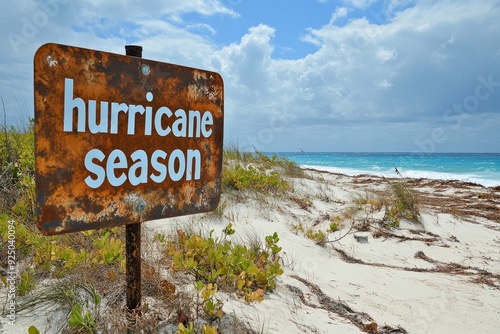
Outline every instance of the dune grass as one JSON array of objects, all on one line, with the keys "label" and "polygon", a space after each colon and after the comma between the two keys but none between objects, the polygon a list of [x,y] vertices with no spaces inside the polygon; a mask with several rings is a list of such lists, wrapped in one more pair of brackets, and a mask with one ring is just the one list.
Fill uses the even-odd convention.
[{"label": "dune grass", "polygon": [[[276,284],[276,277],[283,273],[280,263],[280,249],[277,245],[279,239],[276,234],[254,243],[262,246],[256,248],[230,242],[230,235],[235,231],[229,226],[225,228],[223,240],[196,234],[187,235],[180,231],[161,240],[157,238],[143,240],[143,243],[160,245],[160,259],[154,263],[146,258],[143,262],[143,290],[146,295],[155,298],[155,308],[144,301],[137,314],[133,314],[133,321],[127,320],[121,305],[124,301],[123,287],[125,263],[125,246],[124,229],[119,228],[95,230],[48,237],[41,235],[36,226],[36,212],[34,178],[34,142],[33,121],[27,129],[22,131],[11,128],[1,128],[0,140],[0,265],[7,268],[9,229],[15,228],[16,259],[19,266],[20,280],[16,284],[19,312],[55,305],[68,309],[65,322],[50,330],[71,333],[106,333],[121,329],[134,328],[153,333],[158,330],[160,322],[178,324],[177,333],[216,333],[223,314],[223,304],[218,297],[218,289],[233,291],[247,302],[262,301],[265,291],[272,291]],[[227,149],[224,153],[223,190],[242,191],[250,190],[269,194],[289,191],[289,183],[274,169],[281,168],[294,174],[294,166],[285,160],[260,154],[245,153]],[[164,270],[194,273],[191,280],[192,292],[187,292],[180,286],[184,284],[167,280],[159,273]],[[222,217],[226,204],[222,201],[221,208],[213,214]],[[161,314],[156,313],[157,306],[166,310]],[[249,330],[241,328],[237,332],[253,333]],[[7,280],[2,278],[3,285],[7,287]],[[37,329],[32,327],[29,332],[36,333]],[[5,315],[6,309],[1,308],[0,312]]]}]

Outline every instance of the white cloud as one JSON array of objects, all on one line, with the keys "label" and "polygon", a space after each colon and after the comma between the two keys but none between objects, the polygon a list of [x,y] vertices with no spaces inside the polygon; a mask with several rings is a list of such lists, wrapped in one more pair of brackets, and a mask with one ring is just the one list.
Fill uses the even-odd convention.
[{"label": "white cloud", "polygon": [[[423,1],[412,6],[412,1],[398,0],[386,1],[383,10],[389,17],[385,24],[372,24],[367,10],[366,18],[349,18],[347,7],[368,8],[374,5],[373,1],[344,1],[345,7],[338,7],[323,27],[307,30],[301,40],[317,45],[317,50],[300,59],[286,60],[275,58],[274,35],[283,33],[263,24],[249,28],[246,34],[232,44],[220,47],[211,41],[215,32],[209,21],[199,22],[184,22],[183,13],[195,12],[202,15],[222,15],[234,17],[239,15],[219,1],[156,1],[151,2],[129,1],[126,6],[120,6],[118,1],[95,0],[90,2],[64,3],[60,0],[59,8],[45,24],[38,26],[31,36],[23,36],[23,18],[29,21],[43,9],[35,2],[12,2],[10,15],[3,14],[2,31],[15,33],[27,40],[19,45],[20,52],[5,52],[0,63],[2,96],[25,93],[31,100],[32,57],[37,47],[47,40],[119,53],[123,53],[125,44],[132,42],[144,46],[144,56],[148,58],[219,71],[223,75],[225,86],[226,138],[260,150],[307,149],[325,150],[338,149],[341,144],[344,150],[383,149],[382,144],[390,150],[393,141],[399,144],[399,150],[414,150],[416,137],[427,138],[434,126],[448,129],[449,142],[441,148],[453,150],[452,142],[458,140],[460,128],[466,126],[465,121],[458,126],[442,118],[445,111],[475,92],[479,76],[487,77],[490,73],[495,82],[500,82],[500,62],[498,40],[500,9],[496,1]],[[480,101],[480,106],[470,116],[479,127],[486,118],[488,124],[499,124],[500,88],[495,86],[490,98]],[[14,50],[8,39],[2,39],[0,45],[3,50]],[[487,145],[494,146],[495,140],[485,141]],[[336,24],[345,17],[342,27]]]},{"label": "white cloud", "polygon": [[250,94],[255,94],[265,87],[269,85],[269,70],[272,60],[271,56],[274,48],[271,42],[274,35],[274,29],[266,25],[261,25],[250,28],[248,33],[242,37],[240,43],[234,43],[229,46],[223,48],[214,55],[220,60],[222,65],[221,69],[227,77],[235,79],[234,83],[239,86],[244,86]]},{"label": "white cloud", "polygon": [[198,13],[207,16],[219,14],[235,16],[239,15],[231,9],[226,7],[219,0],[191,0],[187,1],[167,0],[153,0],[147,1],[135,0],[131,0],[124,3],[122,0],[93,0],[85,1],[86,5],[81,8],[85,8],[89,15],[96,15],[100,17],[112,17],[116,20],[124,20],[122,21],[132,20],[138,17],[156,17],[168,15],[177,16],[183,13]]},{"label": "white cloud", "polygon": [[333,24],[341,19],[342,19],[346,18],[349,11],[348,8],[344,7],[338,7],[332,15],[330,19],[330,24]]},{"label": "white cloud", "polygon": [[111,1],[97,0],[74,2],[67,0],[54,0],[52,1],[25,1],[3,2],[0,9],[0,24],[5,38],[0,39],[0,48],[4,51],[0,57],[0,64],[19,64],[19,66],[1,66],[2,85],[0,95],[5,96],[8,118],[15,120],[18,106],[10,91],[15,87],[16,94],[21,95],[31,109],[33,104],[32,81],[32,60],[37,48],[47,42],[66,44],[124,54],[124,45],[132,43],[141,43],[144,48],[144,57],[194,66],[214,51],[213,43],[202,34],[213,35],[215,31],[210,25],[199,22],[184,22],[181,16],[185,13],[197,13],[204,16],[222,15],[237,17],[237,13],[223,5],[222,1],[206,0],[195,0],[185,1],[165,0],[143,1],[133,0],[125,2],[116,0]]},{"label": "white cloud", "polygon": [[343,0],[342,2],[346,4],[359,9],[363,9],[368,7],[377,1],[375,0]]},{"label": "white cloud", "polygon": [[382,63],[387,61],[394,60],[397,56],[397,51],[393,49],[391,49],[384,47],[380,46],[382,47],[378,47],[376,51],[376,55],[380,62]]},{"label": "white cloud", "polygon": [[391,16],[393,13],[406,7],[413,6],[416,2],[416,0],[389,0],[385,10],[386,14],[386,15]]},{"label": "white cloud", "polygon": [[[188,22],[183,22],[182,13],[197,13],[205,16],[222,15],[237,17],[237,13],[223,5],[220,1],[204,0],[177,1],[173,0],[155,0],[146,2],[137,0],[132,0],[125,2],[117,0],[97,0],[78,2],[71,2],[67,0],[54,0],[52,1],[16,1],[8,4],[8,10],[2,10],[3,14],[1,25],[6,33],[6,39],[2,39],[0,46],[5,50],[11,51],[12,58],[29,55],[28,51],[32,51],[32,46],[36,47],[46,41],[57,39],[67,43],[74,42],[82,42],[88,33],[88,38],[93,38],[93,45],[109,38],[123,38],[134,34],[136,29],[140,31],[143,27],[137,26],[147,21],[157,22],[162,21],[184,30],[203,31],[213,35],[214,31],[208,24]],[[125,33],[124,37],[120,33]]]},{"label": "white cloud", "polygon": [[[385,25],[376,25],[363,18],[352,20],[342,27],[335,26],[333,21],[319,29],[310,29],[304,40],[312,42],[319,47],[318,51],[298,60],[278,60],[272,58],[272,29],[264,26],[255,27],[238,42],[216,54],[228,83],[226,87],[240,87],[240,91],[229,94],[232,117],[229,123],[241,137],[257,141],[259,131],[266,128],[269,119],[280,113],[286,114],[289,121],[288,130],[275,134],[276,138],[270,143],[263,141],[258,149],[278,150],[287,141],[301,141],[296,132],[305,133],[311,130],[310,126],[317,125],[314,131],[338,131],[349,135],[344,128],[360,124],[369,124],[374,127],[394,131],[393,137],[408,150],[415,149],[415,138],[429,136],[433,125],[419,123],[424,117],[433,124],[451,129],[455,132],[457,127],[444,117],[445,111],[456,103],[462,103],[478,84],[478,76],[493,73],[495,80],[500,81],[500,64],[495,55],[499,47],[491,42],[496,39],[494,24],[500,16],[500,10],[491,1],[479,4],[459,3],[443,1],[431,3],[422,3],[398,13]],[[489,112],[490,117],[498,118],[500,113],[493,100],[500,101],[500,88],[497,95],[480,106]],[[315,138],[327,138],[326,134],[316,133]],[[407,124],[405,132],[401,126],[393,127],[394,124]],[[322,147],[327,148],[327,143],[322,142]],[[457,73],[462,76],[457,82]],[[478,110],[475,117],[481,117]]]}]

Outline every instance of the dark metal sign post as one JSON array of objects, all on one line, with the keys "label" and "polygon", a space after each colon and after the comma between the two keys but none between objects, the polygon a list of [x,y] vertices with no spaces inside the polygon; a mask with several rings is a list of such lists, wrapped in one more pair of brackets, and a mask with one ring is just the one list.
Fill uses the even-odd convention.
[{"label": "dark metal sign post", "polygon": [[122,55],[64,45],[50,43],[39,47],[34,58],[35,122],[35,176],[37,203],[37,226],[45,236],[126,225],[126,288],[127,308],[132,314],[141,304],[141,223],[146,221],[212,211],[219,203],[222,168],[224,95],[222,76],[214,72],[150,60],[142,58],[142,46],[126,45],[126,55]]},{"label": "dark metal sign post", "polygon": [[[126,232],[126,301],[128,312],[135,310],[139,305],[140,307],[142,293],[141,280],[141,227],[140,222],[136,224],[130,224],[125,226]],[[125,47],[127,56],[132,56],[142,58],[142,46],[128,45]]]},{"label": "dark metal sign post", "polygon": [[126,228],[126,301],[128,310],[132,311],[140,305],[141,301],[141,225],[139,224],[134,224],[126,225],[125,230]]}]

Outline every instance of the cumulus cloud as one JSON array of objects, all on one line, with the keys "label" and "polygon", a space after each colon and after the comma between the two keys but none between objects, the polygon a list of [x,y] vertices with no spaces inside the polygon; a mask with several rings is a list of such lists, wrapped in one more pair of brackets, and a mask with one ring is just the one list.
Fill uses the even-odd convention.
[{"label": "cumulus cloud", "polygon": [[148,58],[194,66],[200,63],[206,56],[214,51],[213,43],[202,34],[214,35],[214,31],[210,24],[183,22],[183,14],[193,13],[206,17],[217,15],[237,17],[237,13],[223,5],[221,1],[205,0],[176,1],[172,0],[166,1],[155,0],[146,2],[137,0],[130,0],[126,2],[116,0],[112,1],[96,0],[77,2],[66,0],[45,0],[41,1],[16,1],[2,4],[0,22],[4,35],[0,42],[0,48],[4,51],[0,57],[1,79],[0,95],[5,99],[7,119],[14,124],[19,110],[19,101],[27,101],[22,106],[28,106],[28,115],[33,115],[32,60],[38,47],[48,42],[66,44],[124,54],[124,44],[141,44],[145,49],[144,55]]},{"label": "cumulus cloud", "polygon": [[[247,148],[272,151],[302,148],[308,150],[419,150],[419,144],[432,137],[432,130],[441,129],[446,133],[447,141],[440,144],[438,150],[470,149],[470,143],[463,140],[462,131],[483,134],[475,140],[475,147],[487,150],[498,150],[499,136],[493,125],[500,123],[500,62],[498,38],[500,7],[498,1],[423,1],[393,0],[381,2],[354,0],[345,1],[331,13],[330,20],[304,31],[300,38],[303,42],[315,45],[316,50],[299,59],[279,59],[276,55],[274,37],[281,32],[269,24],[250,26],[245,34],[228,45],[217,45],[212,38],[218,34],[208,20],[185,21],[185,14],[194,12],[202,18],[217,15],[237,19],[237,7],[227,8],[222,1],[155,1],[151,2],[129,1],[126,6],[114,1],[96,0],[72,4],[65,0],[58,0],[59,9],[38,27],[19,47],[20,52],[10,52],[2,57],[1,70],[2,95],[23,92],[32,94],[30,66],[34,52],[43,42],[51,41],[122,53],[124,44],[135,43],[144,46],[144,57],[218,71],[222,74],[225,84],[226,139],[238,142]],[[41,9],[38,2],[11,2],[11,15],[4,15],[3,30],[23,36],[23,22],[32,20]],[[490,86],[479,90],[489,97],[480,99],[475,96],[478,86],[485,83]],[[0,43],[3,50],[13,50],[11,40],[5,38]],[[350,12],[364,10],[364,15],[350,16]],[[377,19],[379,15],[385,18],[384,23]]]},{"label": "cumulus cloud", "polygon": [[[374,145],[365,132],[367,123],[373,131],[394,131],[388,140],[394,140],[407,150],[418,149],[415,143],[418,139],[430,137],[432,129],[442,127],[450,130],[449,138],[459,139],[460,127],[465,125],[457,110],[454,117],[445,117],[446,111],[456,104],[463,104],[464,99],[475,91],[479,77],[491,74],[496,82],[500,82],[500,63],[497,56],[498,44],[494,43],[500,10],[495,2],[472,3],[445,1],[431,3],[421,3],[396,13],[388,23],[381,25],[372,23],[366,18],[353,19],[345,25],[337,26],[334,19],[319,29],[310,29],[304,40],[319,46],[318,51],[298,60],[280,60],[272,58],[272,28],[261,26],[253,28],[240,41],[227,47],[216,55],[222,65],[221,69],[234,87],[242,87],[230,111],[246,120],[250,105],[256,126],[245,128],[235,124],[235,128],[244,137],[256,140],[260,130],[269,128],[263,114],[273,118],[280,113],[287,116],[289,133],[275,133],[276,138],[270,144],[262,140],[259,149],[277,149],[287,141],[300,141],[302,136],[312,150],[318,142],[307,137],[321,138],[324,148],[328,148],[324,140],[333,132],[345,134],[343,138],[355,136],[362,145]],[[497,92],[472,109],[470,117],[481,118],[481,114],[488,114],[490,118],[497,119],[499,115],[500,88],[493,87]],[[350,2],[358,7],[368,6],[369,2]],[[485,141],[485,145],[494,150],[494,145]],[[386,147],[389,142],[379,142],[380,147]],[[444,151],[452,146],[442,145]],[[339,139],[332,139],[333,146]]]}]

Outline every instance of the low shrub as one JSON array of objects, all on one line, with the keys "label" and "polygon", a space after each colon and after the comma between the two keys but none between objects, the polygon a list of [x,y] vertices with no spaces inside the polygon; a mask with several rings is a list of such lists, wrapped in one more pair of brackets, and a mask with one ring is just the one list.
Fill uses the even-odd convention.
[{"label": "low shrub", "polygon": [[224,189],[229,189],[241,191],[248,190],[259,191],[269,193],[281,193],[291,188],[287,181],[282,178],[276,171],[271,171],[267,172],[256,168],[252,166],[248,166],[246,169],[239,164],[233,166],[223,170],[222,179],[222,185]]},{"label": "low shrub", "polygon": [[33,121],[31,120],[28,129],[24,131],[20,131],[13,127],[8,128],[4,127],[0,129],[3,133],[0,134],[0,213],[7,214],[17,220],[30,225],[34,223],[36,215],[35,198],[34,168],[35,164],[34,147],[34,132]]},{"label": "low shrub", "polygon": [[415,191],[411,187],[408,181],[402,176],[400,172],[396,169],[399,179],[391,180],[385,179],[389,186],[389,195],[382,199],[383,206],[385,207],[385,215],[384,219],[388,222],[388,227],[399,227],[401,218],[421,225],[418,201],[418,197]]},{"label": "low shrub", "polygon": [[236,232],[230,224],[224,229],[221,238],[215,238],[212,230],[207,238],[197,234],[188,235],[179,230],[175,239],[167,241],[167,251],[172,260],[172,268],[176,271],[186,272],[192,275],[196,281],[201,281],[208,284],[215,284],[230,291],[235,291],[244,296],[246,301],[262,300],[264,291],[273,290],[276,284],[276,278],[284,272],[279,263],[281,247],[277,245],[279,238],[276,233],[266,237],[263,247],[254,247],[250,248],[244,245],[233,243],[229,237]]},{"label": "low shrub", "polygon": [[223,190],[235,190],[239,191],[250,190],[275,194],[285,192],[292,189],[290,185],[284,178],[285,176],[290,177],[306,177],[304,171],[295,163],[283,157],[279,157],[276,155],[269,156],[257,151],[254,153],[239,151],[237,147],[231,147],[224,151],[224,159],[222,175],[222,184]]}]

